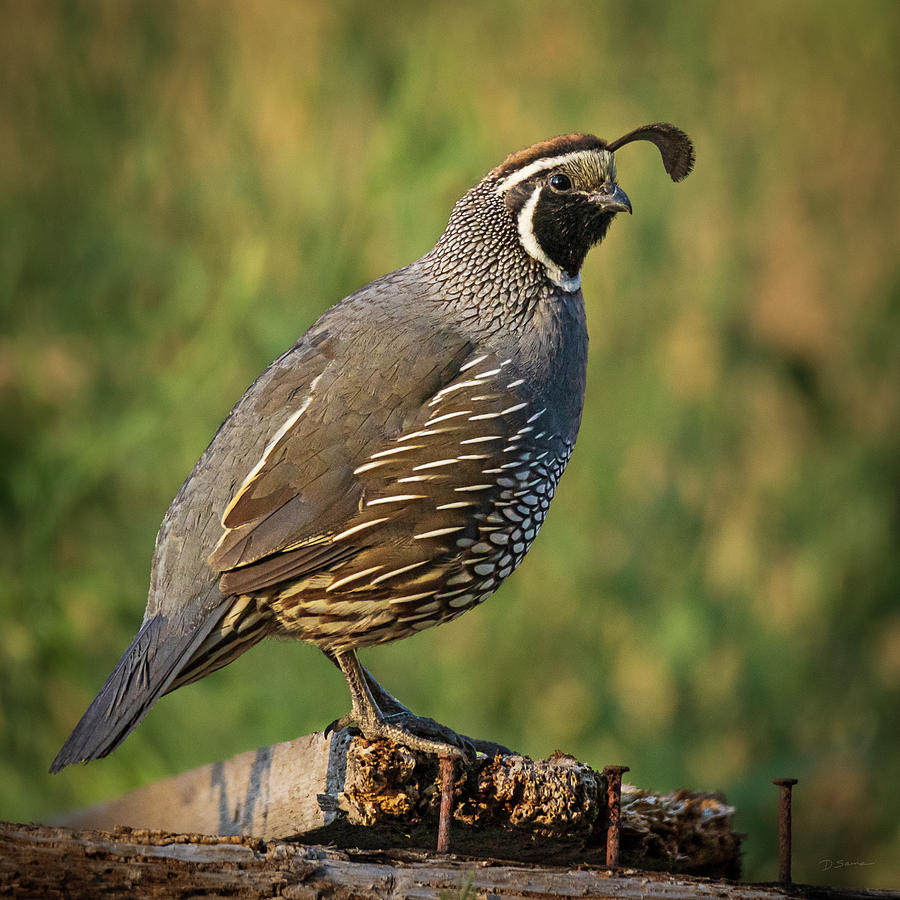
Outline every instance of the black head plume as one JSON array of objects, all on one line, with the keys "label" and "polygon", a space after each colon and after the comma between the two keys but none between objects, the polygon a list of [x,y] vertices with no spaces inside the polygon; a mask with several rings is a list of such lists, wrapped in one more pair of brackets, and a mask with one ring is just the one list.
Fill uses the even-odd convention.
[{"label": "black head plume", "polygon": [[643,140],[653,143],[659,149],[665,169],[675,183],[683,179],[692,171],[695,157],[692,143],[687,135],[677,127],[668,123],[656,123],[640,127],[605,146],[608,151],[613,152],[626,144],[636,141]]}]

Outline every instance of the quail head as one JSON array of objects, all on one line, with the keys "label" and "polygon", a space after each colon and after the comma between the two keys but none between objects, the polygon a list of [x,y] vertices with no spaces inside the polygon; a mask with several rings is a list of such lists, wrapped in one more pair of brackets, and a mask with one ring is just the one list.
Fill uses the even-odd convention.
[{"label": "quail head", "polygon": [[573,448],[582,413],[588,345],[579,273],[588,250],[602,239],[616,214],[631,211],[630,201],[617,182],[614,151],[635,140],[655,143],[672,180],[684,179],[693,166],[693,148],[687,136],[672,125],[654,123],[610,143],[589,134],[570,134],[540,143],[506,158],[458,201],[436,246],[416,262],[373,281],[331,308],[254,382],[230,413],[172,502],[158,533],[146,612],[139,632],[51,765],[53,770],[107,755],[132,731],[161,696],[223,667],[266,636],[290,636],[317,645],[343,671],[351,691],[352,711],[337,724],[353,723],[369,738],[384,737],[428,751],[458,753],[472,745],[430,720],[419,719],[387,693],[356,659],[357,649],[395,640],[452,619],[488,598],[518,565],[535,537]]}]

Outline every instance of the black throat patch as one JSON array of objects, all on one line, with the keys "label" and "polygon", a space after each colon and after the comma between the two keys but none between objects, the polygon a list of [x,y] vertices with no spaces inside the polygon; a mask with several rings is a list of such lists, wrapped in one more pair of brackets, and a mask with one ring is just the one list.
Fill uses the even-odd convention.
[{"label": "black throat patch", "polygon": [[590,249],[605,236],[615,213],[605,212],[583,195],[559,195],[544,187],[535,207],[532,218],[532,227],[535,238],[540,247],[552,262],[573,278],[578,274]]}]

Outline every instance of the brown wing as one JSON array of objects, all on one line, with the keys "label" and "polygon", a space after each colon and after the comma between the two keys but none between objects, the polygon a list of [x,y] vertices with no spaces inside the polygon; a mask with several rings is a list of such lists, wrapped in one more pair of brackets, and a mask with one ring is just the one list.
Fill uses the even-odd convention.
[{"label": "brown wing", "polygon": [[[381,337],[366,350],[325,354],[320,369],[301,386],[291,390],[291,403],[278,407],[279,425],[254,461],[248,460],[242,468],[243,477],[223,507],[219,542],[207,559],[213,571],[224,574],[219,587],[225,593],[256,592],[338,562],[356,552],[351,544],[335,545],[332,539],[359,509],[365,487],[354,471],[361,460],[401,431],[429,399],[456,374],[471,350],[467,340],[433,331],[403,353]],[[366,360],[366,372],[350,371],[339,361],[347,356]],[[289,371],[282,377],[296,379],[295,372]],[[251,410],[248,420],[259,419]],[[379,366],[380,357],[390,361]],[[403,391],[399,385],[413,387]]]},{"label": "brown wing", "polygon": [[[490,594],[521,559],[539,527],[570,447],[538,423],[546,412],[521,392],[522,381],[509,372],[504,362],[482,355],[466,360],[452,379],[419,404],[419,414],[398,434],[371,447],[352,469],[357,499],[354,514],[280,547],[277,552],[224,566],[218,550],[213,560],[223,571],[220,584],[222,592],[252,594],[269,599],[284,627],[301,631],[304,637],[335,647],[339,640],[354,646],[390,639],[421,624],[452,617]],[[276,443],[268,456],[281,459],[283,448]],[[236,522],[234,531],[248,527]]]}]

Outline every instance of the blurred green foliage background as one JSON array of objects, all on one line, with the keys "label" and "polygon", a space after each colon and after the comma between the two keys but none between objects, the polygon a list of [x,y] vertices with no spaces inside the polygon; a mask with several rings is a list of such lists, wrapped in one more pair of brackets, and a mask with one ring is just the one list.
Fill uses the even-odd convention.
[{"label": "blurred green foliage background", "polygon": [[[722,789],[738,808],[749,879],[775,878],[776,776],[796,775],[794,873],[798,881],[896,886],[900,878],[900,540],[900,164],[900,6],[893,0],[730,3],[653,0],[373,4],[362,2],[3,2],[0,39],[0,817],[35,820],[199,764],[318,729],[349,707],[340,673],[309,646],[266,642],[223,671],[166,699],[110,759],[50,777],[46,766],[136,631],[143,608],[155,531],[169,501],[225,414],[257,373],[339,297],[430,249],[457,197],[510,151],[564,131],[587,130],[612,138],[642,123],[673,120],[697,142],[697,171],[683,186],[669,184],[652,146],[632,145],[618,154],[620,181],[635,205],[585,265],[584,286],[592,341],[588,401],[580,441],[544,531],[522,568],[488,604],[453,624],[363,655],[379,678],[415,710],[539,757],[561,748],[594,765],[629,763],[634,782],[649,789]],[[824,871],[828,859],[868,864]]]}]

